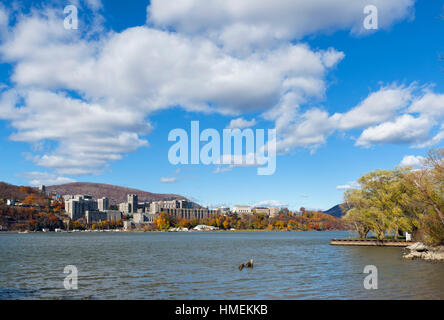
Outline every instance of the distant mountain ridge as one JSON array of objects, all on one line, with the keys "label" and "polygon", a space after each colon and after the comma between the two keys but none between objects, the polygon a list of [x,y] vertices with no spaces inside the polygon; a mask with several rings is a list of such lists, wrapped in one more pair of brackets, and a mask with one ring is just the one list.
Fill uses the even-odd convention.
[{"label": "distant mountain ridge", "polygon": [[[325,211],[323,211],[323,213],[328,214],[335,217],[340,218],[346,214],[346,211],[342,210],[341,205],[343,205],[344,204],[339,204]],[[349,207],[348,209],[350,209]]]},{"label": "distant mountain ridge", "polygon": [[153,193],[137,189],[99,183],[79,182],[74,182],[60,185],[46,186],[46,191],[52,193],[63,195],[68,195],[87,194],[95,198],[107,197],[113,205],[127,201],[127,194],[137,194],[139,201],[157,201],[179,199],[187,199],[181,195],[171,194],[163,194]]}]

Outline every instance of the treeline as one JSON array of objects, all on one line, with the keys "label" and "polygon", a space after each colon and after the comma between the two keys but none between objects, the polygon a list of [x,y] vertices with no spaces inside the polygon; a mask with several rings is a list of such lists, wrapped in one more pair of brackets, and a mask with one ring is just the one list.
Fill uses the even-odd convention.
[{"label": "treeline", "polygon": [[346,230],[346,224],[342,220],[321,212],[304,211],[299,216],[291,212],[271,218],[265,215],[260,214],[246,215],[239,215],[235,214],[228,216],[219,216],[210,218],[187,220],[189,219],[178,219],[170,215],[162,213],[155,219],[153,224],[147,225],[145,228],[146,231],[162,230],[167,230],[171,228],[179,227],[191,229],[200,224],[217,227],[223,230],[228,230],[232,229],[241,230],[275,230],[284,231],[288,230],[301,231],[307,231],[342,230]]},{"label": "treeline", "polygon": [[41,210],[33,207],[19,207],[7,206],[3,204],[0,204],[0,225],[12,231],[15,230],[19,231],[20,230],[41,231],[43,228],[47,228],[51,230],[58,228],[63,229],[64,225],[59,211],[54,211],[49,208]]},{"label": "treeline", "polygon": [[46,206],[50,204],[50,199],[46,194],[42,193],[37,189],[32,187],[26,186],[17,186],[11,185],[0,181],[0,203],[6,202],[6,199],[22,202],[24,204],[29,204],[37,205]]},{"label": "treeline", "polygon": [[433,245],[444,244],[444,149],[430,151],[428,157],[424,162],[421,168],[415,169],[410,167],[398,168],[391,170],[377,170],[364,175],[358,180],[359,188],[346,191],[344,196],[345,204],[349,209],[343,219],[358,233],[361,238],[365,238],[371,231],[380,241],[390,235],[396,238],[403,232],[407,231],[413,234],[413,239]]}]

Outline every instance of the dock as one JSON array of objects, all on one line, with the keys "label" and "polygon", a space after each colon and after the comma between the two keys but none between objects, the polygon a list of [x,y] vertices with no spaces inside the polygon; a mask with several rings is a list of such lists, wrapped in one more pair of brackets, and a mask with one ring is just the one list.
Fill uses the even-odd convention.
[{"label": "dock", "polygon": [[370,239],[366,240],[346,239],[331,239],[330,245],[356,246],[375,246],[398,247],[406,247],[415,243],[414,241],[406,241],[382,240],[378,240]]}]

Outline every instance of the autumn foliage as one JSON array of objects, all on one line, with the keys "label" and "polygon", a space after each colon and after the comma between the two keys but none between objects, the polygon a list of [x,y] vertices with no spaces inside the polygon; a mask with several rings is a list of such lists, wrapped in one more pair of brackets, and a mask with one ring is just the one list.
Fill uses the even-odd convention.
[{"label": "autumn foliage", "polygon": [[294,214],[291,212],[271,218],[265,215],[260,214],[246,215],[241,215],[217,216],[209,218],[205,218],[200,220],[194,219],[193,220],[177,218],[161,213],[154,221],[154,230],[166,230],[173,227],[178,227],[191,229],[199,224],[213,226],[223,230],[235,229],[238,230],[258,230],[301,231],[345,230],[346,226],[342,220],[321,212],[304,211],[306,212],[299,214]]}]

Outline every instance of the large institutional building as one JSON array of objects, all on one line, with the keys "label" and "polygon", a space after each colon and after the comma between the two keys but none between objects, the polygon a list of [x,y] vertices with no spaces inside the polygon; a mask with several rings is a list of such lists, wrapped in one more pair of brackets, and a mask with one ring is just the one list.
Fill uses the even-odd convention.
[{"label": "large institutional building", "polygon": [[88,195],[77,195],[73,196],[69,195],[64,195],[65,205],[65,210],[69,217],[72,221],[76,221],[80,219],[85,218],[87,223],[94,223],[107,220],[114,220],[116,221],[121,219],[122,215],[120,211],[114,210],[109,210],[109,198],[103,198],[96,200]]},{"label": "large institutional building", "polygon": [[230,208],[224,206],[216,209],[205,208],[195,204],[190,201],[181,199],[164,201],[143,202],[139,202],[137,194],[128,194],[127,201],[118,205],[118,210],[109,210],[110,206],[108,198],[104,197],[96,200],[88,195],[65,195],[65,210],[71,220],[75,221],[84,218],[87,223],[96,223],[102,221],[118,220],[122,219],[122,214],[126,214],[131,219],[130,223],[137,224],[152,223],[159,214],[164,213],[179,218],[193,220],[213,217],[219,215],[226,215],[231,213],[242,214],[251,214],[255,213],[268,215],[272,217],[279,214],[281,208],[275,207],[259,207],[253,208],[247,205],[235,205],[230,212]]},{"label": "large institutional building", "polygon": [[242,214],[252,214],[252,210],[251,206],[245,205],[234,205],[232,211],[233,213]]},{"label": "large institutional building", "polygon": [[70,219],[74,221],[84,217],[86,211],[98,211],[98,202],[88,195],[76,195],[74,196],[68,195],[64,196],[65,204],[65,209]]},{"label": "large institutional building", "polygon": [[254,214],[252,213],[267,215],[271,217],[277,216],[279,213],[281,209],[278,207],[271,207],[273,206],[267,207],[258,207],[252,208],[251,206],[245,205],[234,205],[232,211],[233,213],[242,214]]}]

